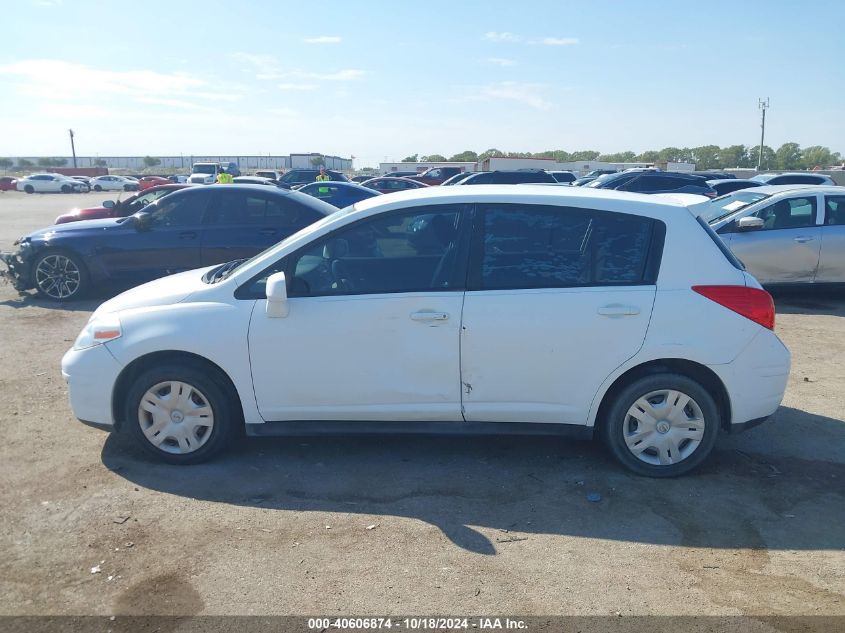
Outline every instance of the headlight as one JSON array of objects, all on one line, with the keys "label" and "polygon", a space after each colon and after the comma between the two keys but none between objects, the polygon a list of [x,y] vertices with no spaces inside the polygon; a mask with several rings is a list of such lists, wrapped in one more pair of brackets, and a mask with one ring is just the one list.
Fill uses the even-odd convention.
[{"label": "headlight", "polygon": [[117,314],[105,314],[105,315],[93,317],[83,329],[78,336],[72,348],[78,350],[90,348],[118,338],[122,335],[122,328]]}]

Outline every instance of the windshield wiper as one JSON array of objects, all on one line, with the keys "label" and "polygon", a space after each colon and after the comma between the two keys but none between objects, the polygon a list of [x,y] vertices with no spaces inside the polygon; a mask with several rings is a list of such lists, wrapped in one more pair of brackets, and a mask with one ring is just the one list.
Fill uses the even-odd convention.
[{"label": "windshield wiper", "polygon": [[242,259],[234,260],[224,264],[213,270],[208,273],[204,281],[211,284],[216,283],[225,279],[241,264],[246,261],[247,257]]}]

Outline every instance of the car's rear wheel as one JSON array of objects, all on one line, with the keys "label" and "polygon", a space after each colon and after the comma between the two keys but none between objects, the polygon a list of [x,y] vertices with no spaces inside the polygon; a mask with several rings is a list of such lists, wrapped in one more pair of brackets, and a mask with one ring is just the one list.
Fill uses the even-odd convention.
[{"label": "car's rear wheel", "polygon": [[124,191],[127,192],[132,191],[133,187],[134,186],[130,185],[126,184],[128,185],[124,185]]},{"label": "car's rear wheel", "polygon": [[94,191],[98,192],[102,191],[102,186],[98,184],[95,184],[94,187]]},{"label": "car's rear wheel", "polygon": [[25,185],[24,187],[24,191],[28,194],[33,194],[34,192],[34,187],[31,185]]},{"label": "car's rear wheel", "polygon": [[39,255],[33,263],[32,274],[32,279],[39,294],[49,299],[61,301],[74,300],[82,297],[88,289],[89,281],[87,270],[81,260],[75,255],[62,251],[49,251]]},{"label": "car's rear wheel", "polygon": [[230,387],[219,373],[187,364],[168,364],[149,369],[136,378],[130,387],[126,401],[124,428],[128,431],[140,448],[156,458],[172,464],[189,464],[205,461],[219,453],[229,445],[241,418]]},{"label": "car's rear wheel", "polygon": [[714,399],[700,383],[684,375],[661,373],[639,378],[623,388],[615,397],[605,421],[604,438],[614,456],[624,465],[637,474],[654,477],[669,477],[684,474],[701,464],[713,449],[721,422],[719,409]]}]

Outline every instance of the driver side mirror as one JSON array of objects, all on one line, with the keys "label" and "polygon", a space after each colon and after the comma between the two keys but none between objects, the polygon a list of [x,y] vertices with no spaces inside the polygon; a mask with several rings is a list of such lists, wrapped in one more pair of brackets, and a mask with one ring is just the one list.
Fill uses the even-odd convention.
[{"label": "driver side mirror", "polygon": [[150,229],[152,224],[152,214],[142,211],[137,213],[133,216],[136,230],[141,231],[145,231]]},{"label": "driver side mirror", "polygon": [[105,208],[110,209],[114,207],[115,207],[115,202],[112,200],[105,200],[107,201],[103,201],[102,206]]},{"label": "driver side mirror", "polygon": [[270,318],[283,318],[288,316],[289,308],[287,292],[286,278],[284,272],[278,272],[269,276],[266,283],[266,315]]},{"label": "driver side mirror", "polygon": [[759,230],[764,227],[764,220],[758,217],[748,216],[739,219],[736,223],[737,229],[740,231],[748,231]]}]

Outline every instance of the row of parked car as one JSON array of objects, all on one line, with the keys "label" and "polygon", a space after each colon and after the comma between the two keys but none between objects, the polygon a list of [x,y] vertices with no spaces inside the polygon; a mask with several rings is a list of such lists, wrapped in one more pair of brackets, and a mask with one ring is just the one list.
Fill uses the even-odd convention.
[{"label": "row of parked car", "polygon": [[127,176],[105,175],[93,177],[77,176],[70,176],[54,173],[38,173],[19,178],[5,177],[0,178],[0,191],[16,190],[30,194],[39,193],[87,193],[91,191],[137,191],[143,188],[142,181],[147,179],[139,179]]}]

